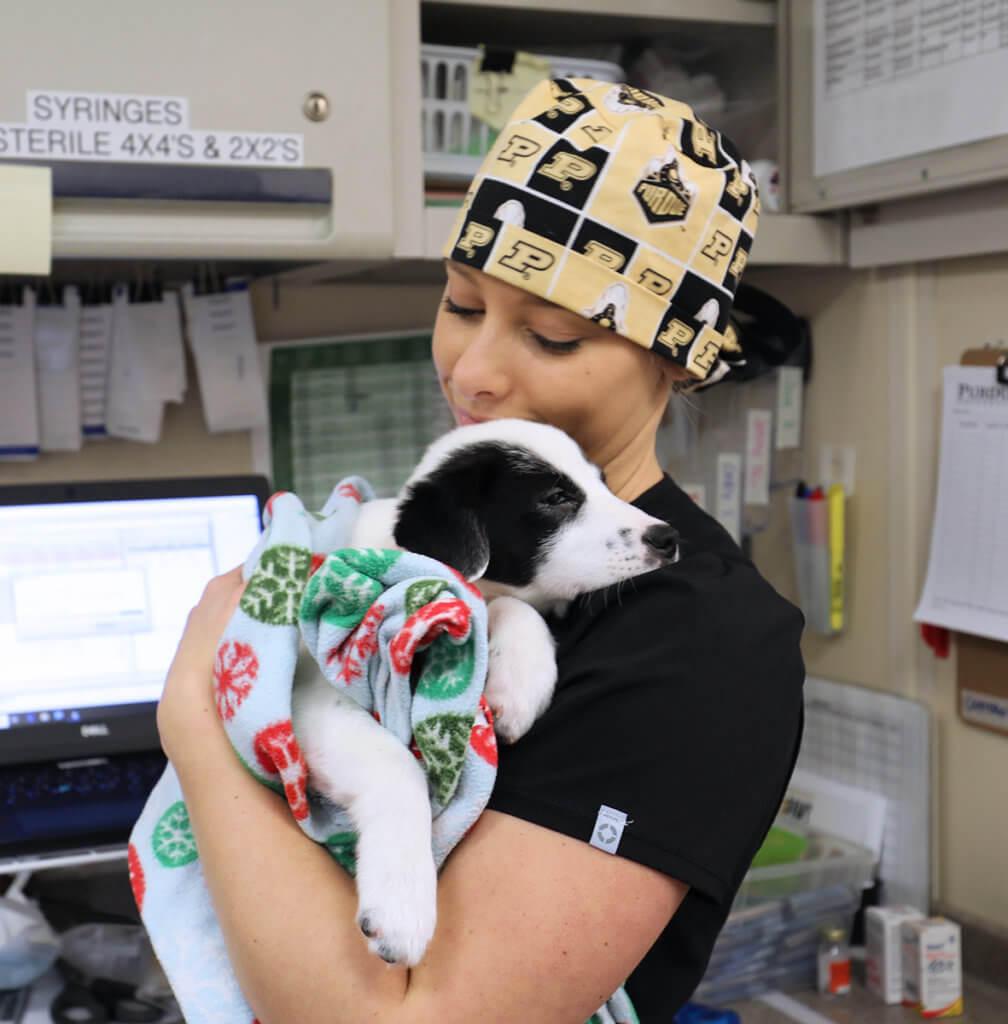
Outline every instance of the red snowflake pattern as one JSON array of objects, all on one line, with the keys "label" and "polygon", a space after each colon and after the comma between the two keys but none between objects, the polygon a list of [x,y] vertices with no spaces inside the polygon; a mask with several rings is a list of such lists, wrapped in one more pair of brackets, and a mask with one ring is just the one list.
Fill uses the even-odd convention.
[{"label": "red snowflake pattern", "polygon": [[288,492],[284,491],[278,491],[270,496],[267,501],[265,508],[264,522],[267,526],[272,519],[273,515],[273,505],[277,499]]},{"label": "red snowflake pattern", "polygon": [[255,736],[253,746],[259,764],[267,773],[279,775],[283,783],[285,796],[295,818],[300,821],[308,817],[309,811],[307,796],[307,768],[293,731],[290,719],[263,728]]},{"label": "red snowflake pattern", "polygon": [[420,608],[407,620],[389,645],[389,653],[394,669],[402,675],[408,674],[417,650],[429,645],[440,633],[447,632],[457,639],[462,639],[469,633],[471,614],[467,604],[457,599],[445,600],[436,600]]},{"label": "red snowflake pattern", "polygon": [[128,847],[127,861],[128,865],[129,881],[137,909],[142,913],[146,888],[145,875],[135,846],[131,842]]},{"label": "red snowflake pattern", "polygon": [[371,606],[358,626],[334,649],[329,651],[326,658],[327,666],[336,660],[339,666],[335,677],[348,685],[363,675],[363,663],[379,651],[377,633],[385,614],[385,609],[382,604],[376,603]]},{"label": "red snowflake pattern", "polygon": [[214,689],[218,713],[223,722],[230,722],[244,699],[248,696],[258,676],[259,666],[258,658],[251,644],[234,641],[223,643],[217,651],[214,668]]},{"label": "red snowflake pattern", "polygon": [[338,486],[337,493],[342,496],[351,498],[359,504],[363,501],[361,494],[354,485],[347,483],[343,483]]},{"label": "red snowflake pattern", "polygon": [[487,763],[496,768],[498,761],[498,751],[496,737],[494,732],[492,712],[485,698],[481,696],[479,708],[472,731],[470,742],[476,753]]},{"label": "red snowflake pattern", "polygon": [[478,587],[469,581],[456,570],[448,565],[449,571],[465,586],[470,593],[481,601],[485,600],[482,594]]}]

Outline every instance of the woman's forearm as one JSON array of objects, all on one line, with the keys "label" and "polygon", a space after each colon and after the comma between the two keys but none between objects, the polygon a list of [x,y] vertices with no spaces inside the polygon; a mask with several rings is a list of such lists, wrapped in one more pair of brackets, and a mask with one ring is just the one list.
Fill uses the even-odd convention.
[{"label": "woman's forearm", "polygon": [[282,798],[252,778],[236,756],[217,718],[209,708],[207,718],[180,743],[175,743],[173,763],[184,794],[205,877],[239,984],[262,1024],[279,1021],[391,1019],[388,1014],[402,1007],[408,981],[407,970],[392,969],[370,953],[355,924],[356,891],[352,880],[324,849],[303,835]]}]

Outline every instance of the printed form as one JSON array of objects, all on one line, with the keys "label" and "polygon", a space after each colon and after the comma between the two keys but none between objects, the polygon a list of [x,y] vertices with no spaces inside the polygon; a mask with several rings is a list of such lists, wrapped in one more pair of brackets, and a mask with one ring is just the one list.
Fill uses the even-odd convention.
[{"label": "printed form", "polygon": [[814,99],[814,174],[819,177],[884,161],[963,144],[1008,133],[1008,92],[997,85],[1008,80],[1008,0],[816,0],[813,35]]},{"label": "printed form", "polygon": [[943,369],[943,412],[938,487],[928,571],[921,600],[914,620],[1008,642],[1008,471],[1008,385],[999,385],[992,366],[950,366]]}]

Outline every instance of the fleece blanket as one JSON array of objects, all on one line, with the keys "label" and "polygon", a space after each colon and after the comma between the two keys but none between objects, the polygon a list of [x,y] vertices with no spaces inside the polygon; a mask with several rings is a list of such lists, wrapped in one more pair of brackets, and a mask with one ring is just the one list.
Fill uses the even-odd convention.
[{"label": "fleece blanket", "polygon": [[[331,684],[345,689],[419,758],[428,776],[432,813],[432,853],[438,868],[486,806],[495,778],[498,753],[490,715],[482,694],[487,664],[486,608],[480,593],[448,566],[412,552],[345,548],[361,503],[375,496],[367,481],[355,476],[339,483],[319,517],[310,513],[293,493],[274,494],[267,506],[263,535],[244,568],[248,582],[240,604],[221,639],[213,671],[217,709],[236,754],[257,780],[283,794],[301,829],[353,873],[356,836],[345,810],[306,790],[307,768],[291,727],[291,689],[300,636]],[[254,1017],[234,977],[207,890],[177,777],[169,765],[151,794],[131,834],[128,859],[131,887],[146,928],[188,1024],[252,1024]],[[634,1024],[633,1008],[621,990],[591,1019],[599,1024]]]}]

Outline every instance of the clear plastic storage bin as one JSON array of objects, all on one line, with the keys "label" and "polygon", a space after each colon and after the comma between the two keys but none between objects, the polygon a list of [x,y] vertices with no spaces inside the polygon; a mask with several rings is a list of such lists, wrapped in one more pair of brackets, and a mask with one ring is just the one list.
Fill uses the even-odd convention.
[{"label": "clear plastic storage bin", "polygon": [[[447,183],[468,184],[494,140],[496,134],[488,125],[471,115],[469,108],[469,87],[474,64],[480,55],[479,49],[427,44],[422,44],[421,55],[422,140],[425,174],[428,179]],[[623,80],[623,70],[619,65],[603,61],[569,57],[538,55],[549,62],[551,77],[583,77],[612,82]]]},{"label": "clear plastic storage bin", "polygon": [[814,988],[816,983],[816,956],[822,928],[834,924],[849,930],[861,901],[863,888],[872,881],[875,860],[873,852],[835,837],[812,834],[806,857],[799,862],[749,869],[725,925],[716,942],[708,968],[693,997],[701,1002],[722,1003],[746,998],[772,988]]},{"label": "clear plastic storage bin", "polygon": [[791,863],[751,868],[746,874],[732,907],[732,913],[756,903],[762,903],[840,884],[844,884],[859,890],[871,882],[875,864],[875,856],[871,850],[832,836],[820,833],[810,833],[807,853],[801,860]]}]

